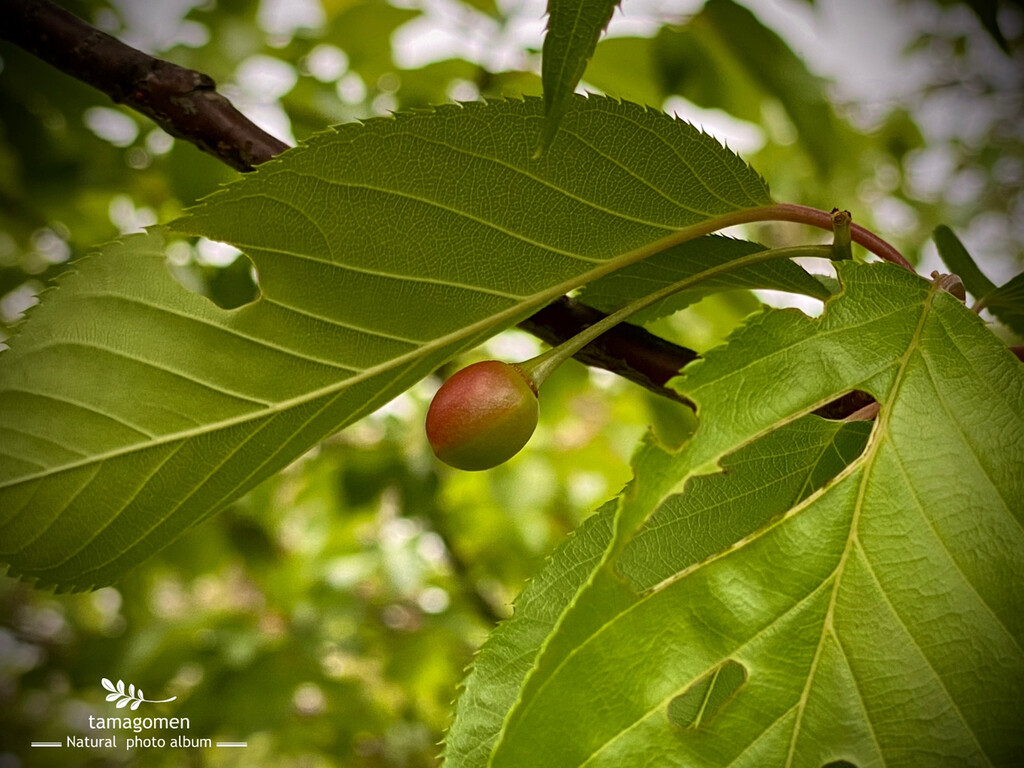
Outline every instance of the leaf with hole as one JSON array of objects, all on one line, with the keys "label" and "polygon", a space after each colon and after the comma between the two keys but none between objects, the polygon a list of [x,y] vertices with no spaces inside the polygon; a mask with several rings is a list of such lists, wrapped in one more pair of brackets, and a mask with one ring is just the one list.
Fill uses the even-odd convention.
[{"label": "leaf with hole", "polygon": [[0,429],[5,457],[0,469],[0,557],[19,575],[70,589],[104,585],[302,454],[322,438],[369,413],[457,354],[514,324],[572,288],[770,202],[765,184],[743,161],[687,124],[630,104],[599,98],[575,98],[558,141],[542,159],[531,159],[544,121],[541,100],[478,103],[339,126],[308,141],[218,192],[173,225],[177,232],[204,236],[240,247],[258,271],[260,296],[246,306],[224,310],[176,283],[164,263],[165,231],[130,236],[83,260],[43,297],[0,358]]},{"label": "leaf with hole", "polygon": [[[653,513],[651,531],[636,538],[623,556],[636,567],[635,577],[654,582],[661,578],[660,564],[674,572],[680,562],[696,563],[758,528],[824,484],[862,451],[871,426],[865,422],[844,424],[807,416],[765,436],[725,459],[726,474],[697,478],[700,487],[685,495],[669,493],[660,484],[674,485],[672,467],[675,457],[647,440],[633,461],[642,474],[625,495],[622,502]],[[611,503],[602,508],[559,548],[552,560],[517,600],[514,618],[494,631],[478,656],[457,705],[457,717],[445,743],[446,766],[483,766],[502,733],[503,723],[546,643],[559,643],[562,653],[572,653],[575,632],[563,636],[558,625],[589,614],[599,621],[604,613],[633,599],[619,577],[608,578],[601,567],[613,535],[616,507]],[[648,477],[661,478],[649,488]],[[600,580],[600,590],[590,580]]]},{"label": "leaf with hole", "polygon": [[[659,765],[814,766],[845,760],[859,766],[1013,765],[1024,743],[1016,707],[1024,686],[1024,477],[1024,374],[1019,363],[968,308],[936,285],[893,266],[838,263],[842,290],[815,321],[793,310],[766,310],[679,379],[679,390],[698,404],[701,426],[692,440],[675,456],[649,447],[636,458],[636,479],[615,507],[609,506],[558,554],[526,594],[523,609],[484,647],[468,680],[450,740],[453,766],[620,766],[643,760]],[[882,406],[861,451],[855,441],[835,450],[832,470],[769,501],[767,490],[788,476],[783,464],[795,441],[779,441],[776,453],[748,463],[742,459],[806,419],[800,415],[853,388],[871,393]],[[693,731],[679,728],[680,700],[730,660],[744,667],[745,682],[726,696],[711,719]],[[751,489],[750,473],[762,481]]]}]

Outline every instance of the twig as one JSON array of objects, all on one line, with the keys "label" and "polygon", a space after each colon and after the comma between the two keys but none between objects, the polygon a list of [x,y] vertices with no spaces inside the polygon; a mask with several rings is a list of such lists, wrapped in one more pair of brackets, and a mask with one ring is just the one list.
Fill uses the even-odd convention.
[{"label": "twig", "polygon": [[48,0],[0,0],[0,11],[4,20],[0,28],[0,37],[11,41],[61,70],[109,95],[114,102],[123,104],[149,117],[171,135],[187,140],[236,169],[246,171],[287,149],[288,145],[263,131],[242,114],[223,96],[216,91],[214,81],[207,75],[150,56],[93,27]]},{"label": "twig", "polygon": [[[577,352],[573,357],[586,365],[611,371],[653,392],[688,405],[693,405],[677,392],[665,386],[684,366],[699,357],[695,351],[669,342],[636,325],[620,323]],[[554,347],[566,341],[606,317],[605,313],[564,295],[519,324],[520,328],[534,335]]]}]

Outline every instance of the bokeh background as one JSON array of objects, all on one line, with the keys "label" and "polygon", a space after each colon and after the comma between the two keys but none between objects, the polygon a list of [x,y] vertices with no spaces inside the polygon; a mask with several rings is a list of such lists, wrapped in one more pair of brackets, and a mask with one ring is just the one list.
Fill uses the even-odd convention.
[{"label": "bokeh background", "polygon": [[[0,576],[0,766],[434,766],[459,682],[476,649],[550,551],[630,478],[629,456],[645,429],[675,445],[695,428],[691,413],[606,373],[568,363],[546,386],[540,429],[525,452],[490,473],[460,474],[434,462],[421,429],[426,406],[444,374],[478,358],[526,359],[541,348],[533,337],[511,330],[328,441],[110,587],[86,594],[55,595]],[[939,223],[951,224],[997,285],[1021,271],[1024,254],[1024,111],[1022,99],[1024,13],[1018,2],[992,3],[1003,41],[962,2],[930,0],[751,0],[740,5],[720,0],[624,0],[584,79],[583,88],[649,104],[699,124],[738,151],[770,181],[776,198],[822,208],[843,207],[894,243],[925,273],[941,266],[928,234]],[[63,6],[144,51],[209,74],[244,113],[289,144],[331,125],[446,102],[540,93],[539,54],[544,29],[543,0],[68,0]],[[51,280],[96,244],[174,217],[236,172],[20,50],[0,42],[0,342],[8,338]],[[249,742],[247,750],[31,750],[28,743],[89,734],[88,717],[121,714],[104,701],[103,677],[137,684],[152,698],[177,697],[172,711],[137,711],[191,718],[190,736]],[[231,248],[201,240],[175,243],[168,266],[182,283],[223,306],[238,306],[258,295],[250,263]],[[651,327],[665,337],[703,351],[719,341],[762,301],[820,311],[812,302],[775,294],[736,292],[713,297]],[[752,237],[783,245],[818,237],[789,224],[748,229]]]}]

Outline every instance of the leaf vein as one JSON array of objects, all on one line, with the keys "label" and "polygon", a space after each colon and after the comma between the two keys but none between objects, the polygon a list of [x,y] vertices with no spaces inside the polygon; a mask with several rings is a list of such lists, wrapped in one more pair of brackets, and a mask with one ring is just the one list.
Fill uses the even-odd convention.
[{"label": "leaf vein", "polygon": [[273,343],[266,339],[250,335],[230,326],[219,324],[215,322],[201,317],[180,312],[165,306],[144,301],[140,299],[110,292],[82,293],[82,295],[99,298],[107,298],[143,307],[198,323],[274,351],[279,352],[298,359],[354,373],[358,373],[361,369],[341,365],[335,361],[303,354],[278,344]]},{"label": "leaf vein", "polygon": [[109,347],[103,344],[76,340],[59,340],[37,346],[31,351],[36,352],[49,348],[68,347],[82,347],[92,349],[117,357],[130,360],[144,366],[170,374],[201,387],[238,400],[265,407],[270,407],[273,403],[234,392],[212,383],[201,380],[181,371],[165,366],[131,353]]},{"label": "leaf vein", "polygon": [[[106,412],[93,405],[84,403],[64,397],[37,391],[30,391],[13,387],[3,390],[10,393],[16,392],[33,397],[37,397],[55,402],[73,406],[110,420],[139,434],[150,440],[154,439],[156,435],[126,420]],[[7,485],[0,485],[1,489]]]},{"label": "leaf vein", "polygon": [[302,309],[264,295],[262,301],[278,306],[287,311],[341,328],[350,330],[415,346],[425,344],[428,340],[413,339],[368,328],[343,322]]},{"label": "leaf vein", "polygon": [[[337,186],[349,189],[359,189],[369,192],[375,192],[385,196],[393,196],[416,202],[448,213],[458,218],[463,218],[499,232],[511,238],[553,253],[565,256],[572,259],[590,263],[599,263],[604,260],[586,256],[541,242],[489,220],[450,206],[442,202],[421,196],[364,183],[334,181],[310,173],[283,169],[280,173],[313,178],[332,186]],[[262,193],[253,196],[285,202]]]},{"label": "leaf vein", "polygon": [[[606,159],[649,188],[658,195],[681,210],[700,216],[711,217],[714,213],[685,205],[611,156],[599,149],[593,144],[571,130],[563,126],[561,130],[563,134],[571,136],[598,155]],[[641,223],[650,224],[664,228],[667,225],[641,220]],[[737,209],[742,206],[733,206]]]},{"label": "leaf vein", "polygon": [[[445,142],[406,132],[396,132],[396,135],[406,135],[429,144],[443,147],[457,153],[494,163],[553,190],[568,198],[592,209],[616,218],[661,229],[670,230],[677,228],[663,223],[625,214],[574,193],[569,190],[513,164],[492,156],[485,155]],[[655,188],[646,180],[623,167],[629,173],[674,204],[684,210],[701,215],[711,216],[711,214],[684,206]],[[603,156],[615,162],[611,157],[599,152]],[[562,133],[572,133],[563,128]]]},{"label": "leaf vein", "polygon": [[909,629],[908,625],[899,614],[878,578],[862,545],[855,544],[855,548],[859,551],[863,564],[877,587],[886,606],[896,620],[904,630],[941,689],[951,708],[970,736],[981,755],[989,766],[994,766],[990,758],[978,741],[977,736],[965,718],[942,678]]},{"label": "leaf vein", "polygon": [[[738,209],[744,207],[737,205],[718,194],[696,170],[691,164],[689,160],[681,154],[677,145],[669,141],[652,129],[642,125],[635,120],[623,114],[610,114],[611,119],[619,119],[631,123],[640,131],[648,134],[670,149],[673,154],[678,158],[700,184],[712,197],[716,198],[731,209]],[[748,190],[741,184],[740,187],[755,206],[763,205],[765,200],[757,200],[751,196]],[[714,158],[736,178],[735,172],[728,163],[723,161],[721,155]],[[715,146],[716,151],[725,151],[718,142],[711,139]]]},{"label": "leaf vein", "polygon": [[948,558],[953,568],[970,588],[980,603],[1000,627],[1004,629],[1007,636],[1024,659],[1024,648],[1008,629],[991,606],[981,595],[968,577],[927,514],[924,506],[919,495],[911,482],[911,478],[898,452],[893,451],[896,465],[921,517]]},{"label": "leaf vein", "polygon": [[[50,444],[80,457],[88,455],[82,451],[72,447],[54,439],[33,433],[23,428],[6,425],[0,425],[0,432],[8,432],[17,435],[22,435],[29,438]],[[23,457],[4,451],[2,454],[22,461],[30,461]],[[46,466],[37,464],[37,466],[45,467]]]}]

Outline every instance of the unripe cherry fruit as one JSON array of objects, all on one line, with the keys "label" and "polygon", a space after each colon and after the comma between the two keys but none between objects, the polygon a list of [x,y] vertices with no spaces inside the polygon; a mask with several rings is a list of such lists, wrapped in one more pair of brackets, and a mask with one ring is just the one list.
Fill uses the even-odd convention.
[{"label": "unripe cherry fruit", "polygon": [[440,460],[456,468],[472,471],[489,469],[508,460],[524,446],[536,428],[539,410],[537,393],[528,377],[518,366],[498,361],[490,360],[473,364],[457,372],[444,383],[433,398],[426,417],[426,434],[435,454]]}]

